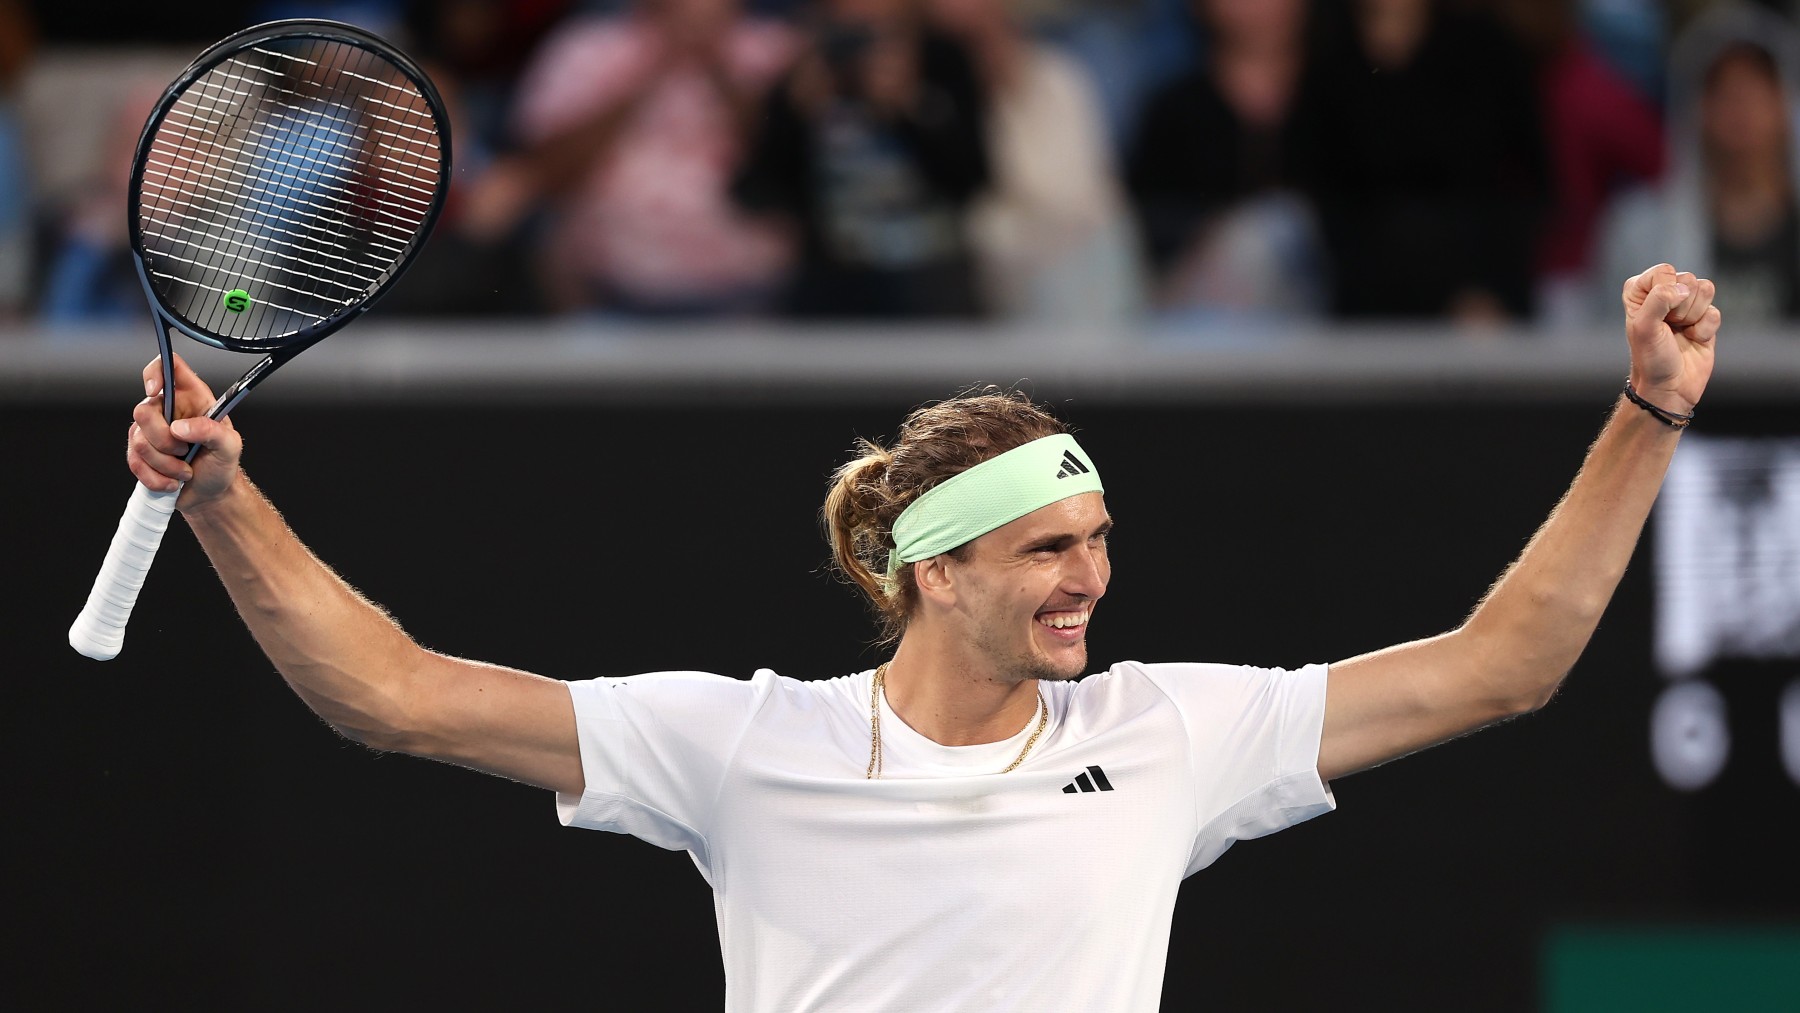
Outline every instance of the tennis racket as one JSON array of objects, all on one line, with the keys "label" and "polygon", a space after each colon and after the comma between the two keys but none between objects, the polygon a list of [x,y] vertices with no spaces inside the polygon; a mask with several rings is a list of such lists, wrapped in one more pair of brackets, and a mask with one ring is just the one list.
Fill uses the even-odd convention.
[{"label": "tennis racket", "polygon": [[[163,415],[174,420],[174,386],[170,329],[212,346],[265,356],[219,396],[206,415],[220,419],[281,365],[360,315],[396,280],[420,249],[444,202],[450,179],[450,126],[441,98],[419,66],[380,38],[347,24],[311,19],[272,22],[241,31],[204,51],[163,94],[148,119],[135,151],[128,207],[130,242],[150,308],[161,356]],[[181,491],[152,492],[141,484],[134,490],[84,608],[68,632],[72,648],[92,659],[109,660],[120,652],[127,622]]]}]

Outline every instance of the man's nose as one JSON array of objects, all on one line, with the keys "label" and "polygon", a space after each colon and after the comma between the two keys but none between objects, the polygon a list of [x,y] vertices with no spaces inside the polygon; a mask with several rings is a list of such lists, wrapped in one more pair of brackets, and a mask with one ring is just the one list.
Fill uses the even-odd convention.
[{"label": "man's nose", "polygon": [[1072,551],[1064,573],[1063,589],[1069,593],[1088,598],[1098,598],[1105,592],[1110,570],[1103,554],[1091,547],[1083,545]]}]

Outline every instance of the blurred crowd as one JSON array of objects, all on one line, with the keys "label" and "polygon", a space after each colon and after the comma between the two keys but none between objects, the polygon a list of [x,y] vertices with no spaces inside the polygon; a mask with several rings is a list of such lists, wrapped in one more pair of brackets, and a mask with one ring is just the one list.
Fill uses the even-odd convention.
[{"label": "blurred crowd", "polygon": [[[458,169],[447,209],[425,253],[385,300],[384,315],[575,315],[597,319],[957,319],[1066,323],[1423,320],[1479,325],[1516,322],[1576,332],[1615,315],[1619,280],[1660,259],[1712,276],[1734,326],[1800,319],[1800,161],[1794,157],[1800,48],[1789,4],[1693,0],[369,0],[354,4],[248,4],[242,23],[299,14],[352,20],[395,40],[424,63],[452,108]],[[138,128],[173,67],[147,71],[122,52],[74,99],[52,79],[70,42],[44,36],[19,0],[0,0],[0,320],[92,321],[143,314],[125,242],[125,177]]]}]

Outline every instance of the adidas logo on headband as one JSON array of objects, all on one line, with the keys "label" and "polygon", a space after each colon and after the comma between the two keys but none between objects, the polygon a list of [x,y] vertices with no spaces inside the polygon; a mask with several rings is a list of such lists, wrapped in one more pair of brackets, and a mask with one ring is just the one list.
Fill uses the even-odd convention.
[{"label": "adidas logo on headband", "polygon": [[1057,434],[1028,442],[951,476],[918,496],[895,520],[892,529],[894,549],[889,553],[887,573],[896,574],[901,566],[948,551],[1046,505],[1083,494],[1104,491],[1098,473],[1084,457],[1075,453],[1081,449],[1069,434]]},{"label": "adidas logo on headband", "polygon": [[1066,449],[1063,453],[1063,464],[1056,477],[1060,479],[1080,474],[1087,474],[1092,470],[1071,452]]}]

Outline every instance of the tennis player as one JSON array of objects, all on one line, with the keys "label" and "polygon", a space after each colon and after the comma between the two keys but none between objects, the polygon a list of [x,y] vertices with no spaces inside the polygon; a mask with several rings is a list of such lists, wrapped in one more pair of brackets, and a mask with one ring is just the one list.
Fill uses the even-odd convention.
[{"label": "tennis player", "polygon": [[[179,505],[262,647],[303,700],[346,736],[368,745],[458,763],[553,790],[564,823],[634,835],[663,848],[687,850],[714,890],[730,1010],[1147,1011],[1158,1006],[1177,885],[1240,840],[1266,835],[1333,808],[1329,781],[1544,705],[1583,649],[1626,566],[1679,437],[1710,376],[1720,316],[1711,283],[1661,264],[1625,283],[1630,384],[1562,502],[1465,623],[1451,632],[1332,664],[1287,671],[1219,665],[1119,663],[1089,678],[1084,636],[1109,585],[1108,518],[1098,466],[1053,417],[1009,393],[958,398],[914,412],[890,448],[868,445],[838,472],[824,510],[837,565],[870,597],[897,646],[875,670],[807,683],[760,671],[748,682],[688,671],[569,683],[425,651],[313,557],[238,467],[241,440],[230,424],[189,417],[165,427],[153,396],[137,408],[128,448],[132,472],[153,489],[187,481]],[[185,365],[175,372],[182,414],[196,416],[212,398]],[[188,440],[205,446],[191,468],[181,460]]]}]

